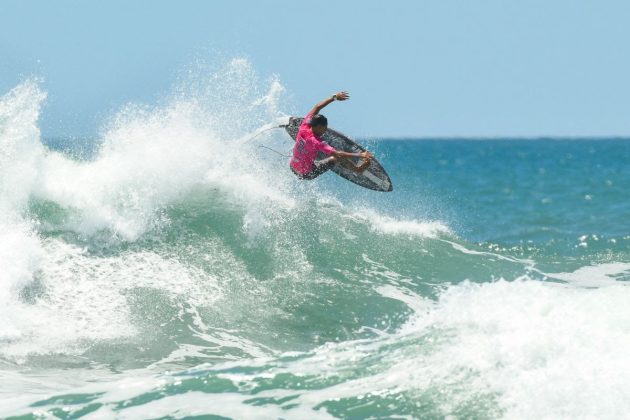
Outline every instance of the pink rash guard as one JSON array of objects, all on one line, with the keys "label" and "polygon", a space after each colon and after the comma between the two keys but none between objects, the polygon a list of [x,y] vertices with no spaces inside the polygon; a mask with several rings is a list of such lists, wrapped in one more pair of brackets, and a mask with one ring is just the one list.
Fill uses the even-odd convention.
[{"label": "pink rash guard", "polygon": [[309,113],[304,119],[300,127],[296,138],[296,142],[293,151],[293,156],[290,163],[291,167],[298,173],[303,175],[307,174],[313,170],[313,164],[319,151],[329,155],[336,151],[334,148],[323,142],[322,138],[315,135],[312,130],[309,124],[313,113]]}]

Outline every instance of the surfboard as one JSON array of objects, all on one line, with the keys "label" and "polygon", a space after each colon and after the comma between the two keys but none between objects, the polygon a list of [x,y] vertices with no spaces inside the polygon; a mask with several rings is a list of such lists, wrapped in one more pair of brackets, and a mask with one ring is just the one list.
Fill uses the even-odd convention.
[{"label": "surfboard", "polygon": [[[389,176],[380,163],[374,158],[372,158],[370,164],[366,170],[361,173],[357,173],[347,168],[340,164],[335,164],[331,169],[336,174],[362,187],[377,191],[388,192],[394,190]],[[325,142],[337,150],[353,153],[357,153],[365,151],[363,147],[347,136],[329,127],[326,132],[322,137]],[[281,124],[280,127],[284,128],[295,142],[300,125],[304,119],[300,117],[289,117],[288,122]],[[352,158],[355,164],[358,164],[360,158]]]}]

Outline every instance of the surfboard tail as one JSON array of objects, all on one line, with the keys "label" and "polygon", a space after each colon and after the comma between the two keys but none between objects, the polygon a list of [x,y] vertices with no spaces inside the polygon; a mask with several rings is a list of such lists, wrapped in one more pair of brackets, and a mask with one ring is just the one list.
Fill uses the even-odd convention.
[{"label": "surfboard tail", "polygon": [[280,128],[284,128],[288,126],[290,122],[291,117],[289,116],[282,116],[284,117],[280,117],[273,121],[274,127]]}]

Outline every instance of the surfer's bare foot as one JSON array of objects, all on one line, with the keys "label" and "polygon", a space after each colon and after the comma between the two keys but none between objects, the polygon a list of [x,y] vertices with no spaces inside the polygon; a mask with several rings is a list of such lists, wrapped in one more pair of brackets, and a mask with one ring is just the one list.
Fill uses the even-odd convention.
[{"label": "surfer's bare foot", "polygon": [[357,167],[356,168],[356,172],[361,173],[363,173],[369,166],[371,161],[371,157],[365,157],[363,163]]}]

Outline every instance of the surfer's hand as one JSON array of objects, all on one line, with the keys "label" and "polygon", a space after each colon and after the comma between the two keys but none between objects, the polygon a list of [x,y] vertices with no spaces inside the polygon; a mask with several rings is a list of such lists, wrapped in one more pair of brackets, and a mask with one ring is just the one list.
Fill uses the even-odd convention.
[{"label": "surfer's hand", "polygon": [[364,159],[369,159],[373,158],[373,154],[367,151],[360,153],[360,157]]},{"label": "surfer's hand", "polygon": [[349,95],[347,91],[343,91],[336,93],[335,96],[337,100],[342,101],[349,99]]}]

